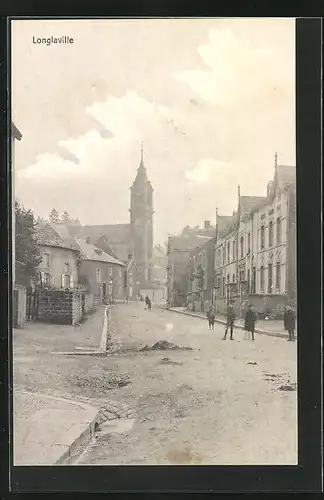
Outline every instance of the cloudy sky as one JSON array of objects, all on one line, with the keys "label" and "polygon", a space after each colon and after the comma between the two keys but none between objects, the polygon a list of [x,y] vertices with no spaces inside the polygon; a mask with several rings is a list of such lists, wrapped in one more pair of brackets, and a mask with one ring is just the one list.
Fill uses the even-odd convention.
[{"label": "cloudy sky", "polygon": [[[295,27],[292,19],[126,19],[122,20],[93,20],[13,21],[12,26],[12,117],[24,137],[16,146],[15,161],[15,183],[16,195],[22,203],[45,218],[54,207],[60,212],[66,210],[84,224],[123,223],[129,220],[129,189],[140,161],[140,143],[144,140],[144,159],[148,174],[154,188],[155,242],[163,242],[169,233],[177,232],[185,225],[202,225],[204,220],[214,220],[217,205],[221,215],[231,214],[237,203],[237,184],[243,195],[264,195],[267,183],[273,176],[274,152],[279,152],[279,164],[295,164]],[[33,37],[73,36],[74,44],[49,45],[33,44]]]}]

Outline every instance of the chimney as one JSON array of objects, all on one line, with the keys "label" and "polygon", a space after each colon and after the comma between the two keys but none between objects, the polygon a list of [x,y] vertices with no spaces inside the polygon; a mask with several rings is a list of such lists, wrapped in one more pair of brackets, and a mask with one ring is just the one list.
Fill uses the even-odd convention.
[{"label": "chimney", "polygon": [[211,227],[211,221],[209,220],[205,220],[204,223],[204,229],[207,229]]}]

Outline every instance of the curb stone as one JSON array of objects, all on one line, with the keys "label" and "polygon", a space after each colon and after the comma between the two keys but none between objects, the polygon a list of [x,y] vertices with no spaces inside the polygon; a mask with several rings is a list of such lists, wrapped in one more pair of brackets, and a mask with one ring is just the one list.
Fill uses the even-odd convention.
[{"label": "curb stone", "polygon": [[[256,333],[269,336],[281,338],[288,338],[288,335],[284,333],[267,331],[265,330],[256,328],[254,333]],[[198,315],[197,314],[185,311],[181,311],[171,308],[167,309],[172,312],[174,312],[185,315],[194,317],[200,319],[206,319],[202,316]],[[224,320],[219,319],[215,318],[215,322],[219,324],[226,325],[226,321]],[[244,330],[244,326],[242,325],[235,325],[235,327],[239,329]]]},{"label": "curb stone", "polygon": [[90,441],[94,434],[96,430],[96,425],[98,425],[99,415],[99,410],[96,417],[87,425],[85,429],[69,446],[67,451],[56,461],[54,465],[64,465],[71,464],[72,460],[77,456],[80,449],[84,447]]}]

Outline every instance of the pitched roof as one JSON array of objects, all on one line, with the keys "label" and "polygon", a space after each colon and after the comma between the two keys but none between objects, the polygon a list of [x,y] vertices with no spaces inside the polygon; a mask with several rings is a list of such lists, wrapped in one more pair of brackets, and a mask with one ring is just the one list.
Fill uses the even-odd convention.
[{"label": "pitched roof", "polygon": [[21,133],[13,122],[11,122],[11,133],[14,139],[16,139],[20,141],[22,137],[22,135]]},{"label": "pitched roof", "polygon": [[241,196],[240,199],[240,208],[242,213],[247,213],[252,211],[260,205],[266,201],[266,197],[254,196]]},{"label": "pitched roof", "polygon": [[169,238],[169,251],[180,251],[187,252],[199,246],[202,246],[208,241],[213,238],[208,236],[191,234],[191,235],[187,234],[189,235],[171,236]]},{"label": "pitched roof", "polygon": [[217,219],[218,233],[220,233],[224,231],[226,229],[230,227],[233,223],[233,216],[226,216],[218,215]]},{"label": "pitched roof", "polygon": [[44,224],[35,224],[35,238],[38,244],[44,246],[50,246],[78,251],[77,247],[61,237],[49,223]]},{"label": "pitched roof", "polygon": [[99,238],[104,236],[109,243],[119,243],[129,241],[131,236],[131,229],[130,224],[113,224],[111,225],[87,225],[82,227],[82,237],[84,238],[88,237],[93,238]]},{"label": "pitched roof", "polygon": [[79,249],[74,238],[69,231],[69,228],[67,227],[63,224],[55,224],[51,223],[51,226],[58,235],[74,249],[79,251]]},{"label": "pitched roof", "polygon": [[278,182],[281,187],[285,187],[293,184],[296,183],[296,167],[294,166],[278,165],[276,167],[276,174]]},{"label": "pitched roof", "polygon": [[84,260],[89,260],[97,262],[103,262],[122,266],[126,265],[124,263],[114,258],[95,246],[80,239],[76,239],[76,242],[80,249],[81,255]]}]

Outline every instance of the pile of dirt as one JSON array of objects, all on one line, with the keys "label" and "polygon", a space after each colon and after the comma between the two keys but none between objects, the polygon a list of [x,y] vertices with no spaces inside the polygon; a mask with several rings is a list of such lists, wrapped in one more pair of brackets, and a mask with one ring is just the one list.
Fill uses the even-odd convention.
[{"label": "pile of dirt", "polygon": [[163,340],[157,341],[154,345],[150,346],[147,345],[142,348],[141,351],[145,351],[164,350],[192,350],[192,348],[184,346],[180,346],[170,342]]},{"label": "pile of dirt", "polygon": [[297,384],[295,383],[291,383],[289,384],[281,385],[278,389],[278,391],[296,391],[297,389]]},{"label": "pile of dirt", "polygon": [[161,364],[170,365],[181,365],[184,363],[172,360],[168,357],[165,357],[161,359]]},{"label": "pile of dirt", "polygon": [[106,388],[112,389],[114,388],[123,387],[130,384],[131,382],[130,377],[128,374],[122,375],[118,375],[114,373],[110,373],[104,376],[104,381],[103,381]]}]

